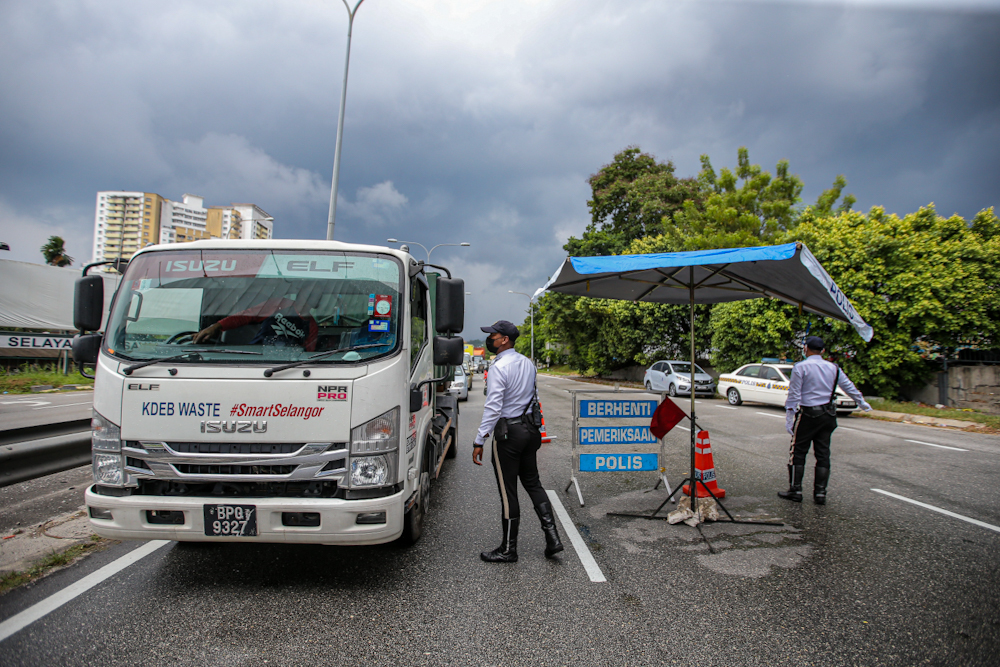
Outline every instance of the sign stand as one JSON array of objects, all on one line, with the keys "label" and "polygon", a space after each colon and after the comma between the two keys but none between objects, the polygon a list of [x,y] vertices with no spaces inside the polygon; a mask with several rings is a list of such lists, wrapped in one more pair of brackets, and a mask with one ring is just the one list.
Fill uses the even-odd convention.
[{"label": "sign stand", "polygon": [[[581,470],[580,455],[578,451],[580,434],[579,419],[581,418],[580,411],[580,404],[577,399],[578,394],[644,394],[648,396],[655,393],[643,390],[623,390],[616,384],[614,390],[604,390],[570,391],[573,408],[571,428],[572,432],[570,464],[570,479],[563,492],[568,494],[570,487],[575,487],[580,507],[584,507],[585,503],[576,473]],[[665,443],[663,439],[658,439],[659,449],[656,468],[659,476],[655,486],[645,492],[655,490],[662,482],[673,498],[674,493],[667,478],[664,465],[665,457]],[[626,471],[633,470],[638,471],[643,468],[622,468],[608,469]],[[634,416],[623,416],[622,419],[634,419]],[[664,394],[660,393],[660,402],[662,402]],[[630,458],[639,455],[629,453]],[[614,418],[614,414],[607,417]]]}]

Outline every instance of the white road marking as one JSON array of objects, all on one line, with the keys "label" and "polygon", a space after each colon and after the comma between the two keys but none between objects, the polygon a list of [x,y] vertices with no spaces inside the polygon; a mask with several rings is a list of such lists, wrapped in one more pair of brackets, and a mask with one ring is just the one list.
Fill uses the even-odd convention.
[{"label": "white road marking", "polygon": [[34,400],[29,399],[25,400],[3,401],[0,404],[7,405],[48,405],[51,403],[48,401]]},{"label": "white road marking", "polygon": [[737,410],[740,408],[731,406],[718,405],[717,407],[725,409]]},{"label": "white road marking", "polygon": [[682,427],[684,426],[677,425],[676,428],[678,428],[682,429],[686,431],[690,431],[691,429],[687,427]]},{"label": "white road marking", "polygon": [[909,442],[938,448],[942,448],[957,451],[968,451],[970,450],[960,448],[931,443],[913,440],[906,439],[905,442]]},{"label": "white road marking", "polygon": [[775,418],[785,419],[785,416],[781,415],[777,415],[769,413],[759,412],[759,411],[755,413],[757,414]]},{"label": "white road marking", "polygon": [[606,582],[606,579],[561,502],[556,492],[552,490],[545,490],[548,496],[568,538],[573,548],[576,552],[591,582],[597,583]]},{"label": "white road marking", "polygon": [[43,407],[39,407],[33,408],[34,410],[47,409],[59,408],[63,407],[81,405],[87,405],[92,404],[92,401],[85,401],[87,402],[69,403],[70,404],[52,405]]},{"label": "white road marking", "polygon": [[1000,532],[1000,526],[990,524],[931,505],[873,487],[872,491],[892,497],[942,514],[965,521],[972,524],[998,532]]},{"label": "white road marking", "polygon": [[154,540],[147,543],[43,600],[15,615],[0,624],[0,641],[4,640],[39,619],[89,590],[124,569],[171,542],[166,540]]}]

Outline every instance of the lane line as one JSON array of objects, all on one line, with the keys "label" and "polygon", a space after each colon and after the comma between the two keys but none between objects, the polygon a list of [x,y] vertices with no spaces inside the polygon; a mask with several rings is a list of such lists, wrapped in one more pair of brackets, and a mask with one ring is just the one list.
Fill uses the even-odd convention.
[{"label": "lane line", "polygon": [[738,410],[739,409],[738,407],[728,406],[718,405],[720,406],[714,406],[724,409]]},{"label": "lane line", "polygon": [[970,450],[960,448],[931,443],[921,441],[906,439],[903,441],[907,442],[929,446],[957,451],[968,451]]},{"label": "lane line", "polygon": [[955,518],[965,521],[972,524],[998,532],[1000,532],[1000,526],[993,525],[928,504],[872,487],[872,491],[888,496]]},{"label": "lane line", "polygon": [[785,419],[785,416],[768,413],[760,412],[759,411],[755,413],[757,414],[767,416],[775,418]]},{"label": "lane line", "polygon": [[96,586],[112,576],[160,548],[171,542],[167,540],[154,540],[143,545],[56,593],[0,623],[0,641],[5,640],[22,629]]},{"label": "lane line", "polygon": [[573,548],[576,552],[591,582],[598,583],[607,581],[596,561],[587,547],[584,541],[561,502],[556,492],[552,490],[545,490],[548,496],[568,538]]},{"label": "lane line", "polygon": [[57,405],[52,405],[41,407],[32,408],[34,410],[47,409],[51,409],[71,406],[84,405],[88,405],[92,403],[92,401],[85,401],[87,402],[72,403]]}]

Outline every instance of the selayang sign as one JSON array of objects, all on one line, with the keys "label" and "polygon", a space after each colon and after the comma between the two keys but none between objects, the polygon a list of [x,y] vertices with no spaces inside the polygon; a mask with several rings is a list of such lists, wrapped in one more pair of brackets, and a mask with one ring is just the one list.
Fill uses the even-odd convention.
[{"label": "selayang sign", "polygon": [[39,335],[33,335],[16,332],[0,331],[0,348],[11,349],[32,349],[55,350],[71,349],[73,336]]}]

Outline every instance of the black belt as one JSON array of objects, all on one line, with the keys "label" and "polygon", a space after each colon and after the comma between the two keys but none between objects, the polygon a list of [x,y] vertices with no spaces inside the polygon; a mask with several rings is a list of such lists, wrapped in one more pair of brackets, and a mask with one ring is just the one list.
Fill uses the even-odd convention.
[{"label": "black belt", "polygon": [[525,417],[524,415],[512,418],[503,418],[508,425],[528,425],[527,421],[525,421]]},{"label": "black belt", "polygon": [[815,406],[801,406],[801,410],[804,415],[811,417],[819,417],[825,414],[835,416],[836,412],[835,408],[836,408],[835,404],[832,402],[827,404]]}]

